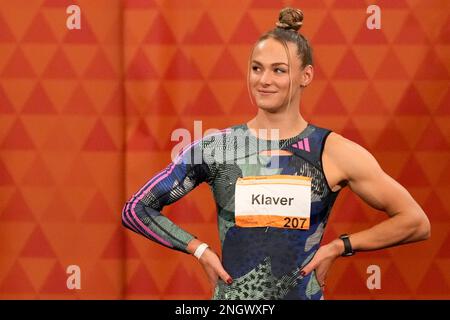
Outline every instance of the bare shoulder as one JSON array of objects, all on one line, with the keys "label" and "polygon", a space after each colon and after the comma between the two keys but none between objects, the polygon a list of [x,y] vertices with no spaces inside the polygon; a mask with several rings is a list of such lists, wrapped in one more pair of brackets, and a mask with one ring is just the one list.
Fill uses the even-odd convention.
[{"label": "bare shoulder", "polygon": [[331,132],[328,137],[326,142],[327,152],[333,153],[352,152],[368,152],[365,148],[353,141],[335,132]]},{"label": "bare shoulder", "polygon": [[365,148],[359,144],[337,133],[333,132],[328,135],[325,145],[323,155],[327,162],[331,164],[340,175],[343,180],[350,181],[355,178],[357,178],[362,174],[379,174],[382,170],[374,156]]}]

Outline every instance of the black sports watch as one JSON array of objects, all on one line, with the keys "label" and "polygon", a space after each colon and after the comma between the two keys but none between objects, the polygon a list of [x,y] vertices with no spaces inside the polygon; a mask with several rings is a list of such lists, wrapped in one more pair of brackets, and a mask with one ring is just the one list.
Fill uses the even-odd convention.
[{"label": "black sports watch", "polygon": [[347,256],[351,256],[355,254],[355,252],[352,248],[349,238],[348,234],[343,234],[338,237],[344,242],[344,252],[340,255],[345,257]]}]

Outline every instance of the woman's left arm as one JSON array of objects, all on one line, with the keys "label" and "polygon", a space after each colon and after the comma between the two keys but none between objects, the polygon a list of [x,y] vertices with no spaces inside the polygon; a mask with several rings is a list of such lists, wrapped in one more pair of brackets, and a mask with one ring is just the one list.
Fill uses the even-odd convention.
[{"label": "woman's left arm", "polygon": [[[328,159],[333,162],[333,166],[339,170],[350,189],[369,205],[374,208],[385,212],[389,218],[367,229],[349,235],[350,240],[353,250],[358,251],[374,250],[427,239],[430,237],[430,223],[425,213],[420,206],[403,186],[383,171],[372,154],[361,146],[337,134],[331,134],[326,149]],[[336,239],[328,244],[321,247],[311,261],[302,269],[305,275],[315,269],[320,283],[332,262],[345,251],[342,239]]]}]

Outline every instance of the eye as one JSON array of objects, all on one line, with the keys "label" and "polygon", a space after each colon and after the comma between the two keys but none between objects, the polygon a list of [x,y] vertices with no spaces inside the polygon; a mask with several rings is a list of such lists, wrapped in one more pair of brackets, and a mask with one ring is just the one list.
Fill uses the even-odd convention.
[{"label": "eye", "polygon": [[277,73],[286,73],[286,70],[281,68],[276,68],[275,71]]},{"label": "eye", "polygon": [[255,65],[256,66],[252,66],[252,70],[254,71],[258,71],[261,69],[259,67]]}]

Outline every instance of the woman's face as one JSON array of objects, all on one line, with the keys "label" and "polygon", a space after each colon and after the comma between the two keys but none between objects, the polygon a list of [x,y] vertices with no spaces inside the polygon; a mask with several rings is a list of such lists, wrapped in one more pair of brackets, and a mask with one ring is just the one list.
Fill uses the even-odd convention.
[{"label": "woman's face", "polygon": [[251,58],[250,73],[249,79],[251,92],[258,107],[266,111],[275,112],[287,104],[289,100],[289,85],[292,80],[292,86],[291,101],[296,99],[293,98],[299,94],[300,86],[302,79],[300,60],[297,55],[297,49],[294,43],[289,42],[287,43],[289,51],[291,67],[291,74],[289,78],[289,70],[288,59],[285,48],[281,42],[271,38],[269,38],[258,43],[255,47]]}]

